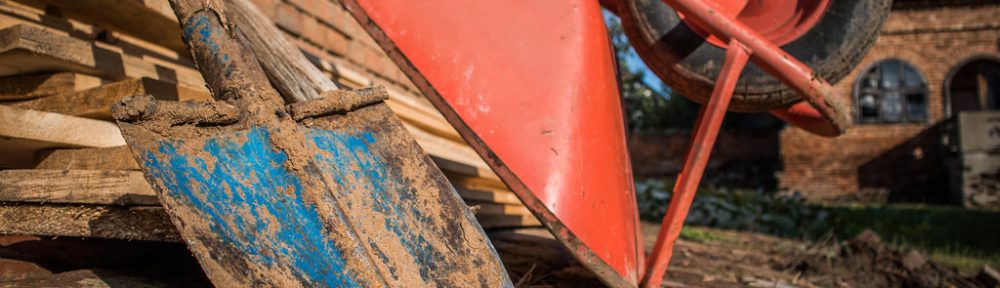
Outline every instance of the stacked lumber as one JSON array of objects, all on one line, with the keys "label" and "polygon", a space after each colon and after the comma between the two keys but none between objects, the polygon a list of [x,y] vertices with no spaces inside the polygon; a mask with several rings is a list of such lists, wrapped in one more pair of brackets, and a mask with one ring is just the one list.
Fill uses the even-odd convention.
[{"label": "stacked lumber", "polygon": [[[179,27],[166,0],[0,0],[0,234],[96,237],[158,241],[179,241],[177,234],[133,158],[109,112],[110,105],[128,96],[146,94],[161,99],[185,101],[211,98],[179,38]],[[428,101],[407,87],[389,83],[390,99],[386,102],[403,120],[407,128],[452,182],[458,192],[476,212],[477,217],[485,228],[536,226],[540,224]],[[291,37],[326,75],[345,88],[358,88],[384,82],[363,69],[357,69],[324,48],[290,33]]]}]

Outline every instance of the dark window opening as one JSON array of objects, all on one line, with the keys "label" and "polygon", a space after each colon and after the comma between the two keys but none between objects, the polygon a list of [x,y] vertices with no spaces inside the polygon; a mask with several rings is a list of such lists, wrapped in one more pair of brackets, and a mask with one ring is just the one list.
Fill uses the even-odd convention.
[{"label": "dark window opening", "polygon": [[1000,62],[989,59],[978,59],[959,66],[948,80],[947,87],[950,115],[956,115],[961,111],[1000,110]]},{"label": "dark window opening", "polygon": [[896,59],[882,60],[861,74],[854,92],[857,121],[861,123],[891,123],[924,122],[928,120],[928,108],[927,103],[928,91],[925,79],[911,64]]}]

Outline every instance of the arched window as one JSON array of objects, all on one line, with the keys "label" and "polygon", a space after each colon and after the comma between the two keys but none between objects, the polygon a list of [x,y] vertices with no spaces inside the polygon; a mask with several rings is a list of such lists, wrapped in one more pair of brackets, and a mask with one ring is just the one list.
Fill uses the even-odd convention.
[{"label": "arched window", "polygon": [[965,61],[953,68],[945,82],[945,105],[949,116],[955,116],[961,111],[1000,110],[1000,59],[984,56],[973,58]]},{"label": "arched window", "polygon": [[854,94],[856,119],[860,123],[890,123],[925,122],[928,117],[928,91],[925,79],[912,65],[897,59],[886,59],[878,62],[862,73],[855,84]]}]

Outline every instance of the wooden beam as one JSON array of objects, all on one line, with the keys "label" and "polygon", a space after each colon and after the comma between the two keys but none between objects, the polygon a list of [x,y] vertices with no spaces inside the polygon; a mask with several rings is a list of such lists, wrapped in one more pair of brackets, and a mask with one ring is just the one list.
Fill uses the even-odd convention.
[{"label": "wooden beam", "polygon": [[450,182],[462,185],[462,186],[492,189],[496,189],[510,191],[510,190],[502,181],[494,179],[472,176],[467,175],[458,173],[445,173]]},{"label": "wooden beam", "polygon": [[212,99],[211,95],[202,91],[194,90],[183,86],[148,78],[124,80],[81,91],[70,92],[22,102],[10,105],[13,107],[71,115],[104,120],[113,120],[110,110],[110,106],[129,96],[148,94],[160,100],[207,100]]},{"label": "wooden beam", "polygon": [[394,98],[390,95],[390,99],[384,102],[406,123],[414,126],[419,127],[436,136],[444,138],[464,144],[465,143],[458,133],[440,114],[427,112],[421,109],[416,108],[409,103],[399,100],[402,96],[398,96]]},{"label": "wooden beam", "polygon": [[477,216],[497,215],[498,216],[509,215],[532,216],[531,212],[524,206],[519,204],[510,204],[496,203],[489,201],[484,201],[466,200],[467,205],[472,208]]},{"label": "wooden beam", "polygon": [[177,83],[195,89],[204,89],[204,82],[199,72],[190,67],[181,59],[169,59],[169,57],[156,57],[154,52],[143,55],[134,55],[137,51],[124,53],[121,47],[99,42],[86,41],[27,24],[20,24],[0,30],[0,76],[66,71],[88,74],[111,80],[123,80],[127,78],[150,78],[172,83]]},{"label": "wooden beam", "polygon": [[491,216],[477,216],[476,218],[484,229],[508,228],[523,227],[534,227],[541,226],[541,223],[533,216]]},{"label": "wooden beam", "polygon": [[178,22],[169,7],[167,1],[133,0],[40,0],[58,9],[62,14],[72,18],[83,20],[111,30],[118,31],[165,47],[178,52],[187,53],[187,49],[180,37],[181,33]]},{"label": "wooden beam", "polygon": [[471,200],[476,201],[521,205],[521,202],[513,192],[501,190],[488,190],[468,188],[459,186],[454,187],[460,196],[467,201]]},{"label": "wooden beam", "polygon": [[142,171],[92,170],[52,170],[26,169],[24,170],[0,170],[0,202],[22,202],[45,203],[121,205],[159,205],[156,194],[143,177]]},{"label": "wooden beam", "polygon": [[88,148],[47,150],[39,153],[40,162],[33,168],[37,169],[60,170],[126,170],[139,171],[140,169],[127,146],[119,146],[107,148]]},{"label": "wooden beam", "polygon": [[53,113],[21,109],[0,105],[0,150],[6,155],[0,158],[0,168],[29,168],[35,166],[35,153],[40,150],[58,148],[91,147],[110,147],[126,145],[116,124],[110,122],[77,117]]},{"label": "wooden beam", "polygon": [[490,170],[479,167],[473,166],[463,163],[440,157],[429,151],[428,153],[434,163],[443,171],[447,173],[451,173],[474,177],[482,178],[496,181],[500,181],[497,175],[492,173]]},{"label": "wooden beam", "polygon": [[99,86],[103,82],[101,78],[75,73],[68,72],[64,73],[51,73],[0,77],[0,101],[20,100],[31,99],[69,92],[78,91]]},{"label": "wooden beam", "polygon": [[425,151],[430,154],[453,161],[475,167],[479,169],[485,169],[491,173],[487,165],[472,148],[464,144],[449,140],[435,135],[408,123],[404,123],[404,127],[413,135],[416,140]]},{"label": "wooden beam", "polygon": [[499,178],[478,155],[468,146],[463,143],[455,142],[429,133],[419,128],[404,122],[404,126],[414,137],[417,142],[432,159],[441,170],[449,171],[465,175],[485,178],[499,180]]},{"label": "wooden beam", "polygon": [[14,75],[67,70],[93,74],[97,74],[97,64],[93,55],[87,55],[88,51],[92,50],[89,44],[85,41],[66,36],[58,35],[41,28],[33,27],[26,24],[19,24],[0,31],[0,76]]},{"label": "wooden beam", "polygon": [[0,203],[0,234],[13,235],[26,235],[105,238],[131,240],[181,242],[179,235],[162,207],[133,207],[82,205],[49,205],[6,203]]},{"label": "wooden beam", "polygon": [[4,29],[13,26],[21,24],[25,24],[57,31],[62,31],[64,35],[71,35],[76,38],[92,40],[96,38],[101,29],[96,29],[90,25],[73,20],[48,14],[44,9],[45,4],[29,0],[19,0],[18,2],[10,1],[0,1],[0,29]]}]

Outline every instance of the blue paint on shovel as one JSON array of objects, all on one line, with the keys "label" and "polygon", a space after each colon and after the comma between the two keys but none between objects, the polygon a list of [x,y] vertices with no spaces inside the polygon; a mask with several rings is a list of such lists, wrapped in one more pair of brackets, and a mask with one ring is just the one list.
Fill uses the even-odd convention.
[{"label": "blue paint on shovel", "polygon": [[[313,205],[308,205],[302,198],[302,182],[283,166],[288,156],[272,147],[269,130],[257,127],[250,130],[205,140],[202,148],[206,153],[191,155],[177,149],[185,145],[183,140],[162,142],[155,153],[146,151],[145,163],[152,176],[161,181],[172,198],[178,199],[201,213],[224,244],[237,249],[252,261],[285,267],[306,284],[318,284],[329,287],[359,287],[359,281],[345,270],[345,255],[355,251],[342,251],[329,236],[324,220]],[[341,218],[332,221],[347,221]],[[208,155],[205,159],[197,155]]]}]

